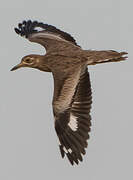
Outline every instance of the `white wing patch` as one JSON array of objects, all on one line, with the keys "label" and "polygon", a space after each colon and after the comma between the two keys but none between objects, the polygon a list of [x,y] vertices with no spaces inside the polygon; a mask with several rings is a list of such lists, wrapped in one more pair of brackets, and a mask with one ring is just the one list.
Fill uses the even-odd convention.
[{"label": "white wing patch", "polygon": [[69,153],[71,154],[72,153],[72,149],[71,148],[67,149],[66,149],[64,145],[63,149],[66,154]]},{"label": "white wing patch", "polygon": [[67,153],[68,153],[68,151],[64,146],[63,148],[64,152]]},{"label": "white wing patch", "polygon": [[78,124],[77,117],[73,116],[75,115],[70,114],[70,120],[68,124],[68,125],[73,131],[77,131],[78,127]]},{"label": "white wing patch", "polygon": [[34,30],[40,31],[45,30],[44,28],[40,27],[35,27]]}]

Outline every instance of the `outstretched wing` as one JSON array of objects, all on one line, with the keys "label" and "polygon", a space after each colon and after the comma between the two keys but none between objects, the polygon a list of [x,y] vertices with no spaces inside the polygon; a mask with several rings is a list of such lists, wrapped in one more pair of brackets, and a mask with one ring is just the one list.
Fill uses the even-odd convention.
[{"label": "outstretched wing", "polygon": [[62,84],[62,89],[60,85],[57,91],[61,90],[60,91],[59,95],[56,91],[56,96],[58,95],[58,99],[57,97],[55,97],[54,104],[55,104],[54,108],[55,124],[55,128],[59,139],[60,145],[59,145],[62,157],[66,155],[72,165],[74,164],[74,162],[77,164],[84,159],[82,159],[82,153],[84,156],[85,152],[85,148],[87,147],[87,140],[89,137],[91,122],[90,110],[92,101],[90,80],[89,75],[89,74],[86,67],[81,73],[80,71],[80,75],[79,77],[79,72],[76,72],[74,76],[69,78],[64,81],[64,84]]},{"label": "outstretched wing", "polygon": [[15,32],[20,35],[23,36],[29,40],[29,41],[41,44],[42,45],[46,48],[47,51],[54,52],[60,51],[65,48],[66,49],[69,47],[74,48],[74,47],[78,48],[79,47],[76,42],[74,38],[69,34],[60,30],[55,27],[51,25],[46,24],[35,21],[28,20],[30,21],[23,21],[23,22],[18,24],[18,28],[15,28]]}]

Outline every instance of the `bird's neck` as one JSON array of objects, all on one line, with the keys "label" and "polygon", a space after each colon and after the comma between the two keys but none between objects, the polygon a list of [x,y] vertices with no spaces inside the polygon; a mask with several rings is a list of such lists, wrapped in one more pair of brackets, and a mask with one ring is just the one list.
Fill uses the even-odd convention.
[{"label": "bird's neck", "polygon": [[41,70],[39,71],[51,72],[51,71],[48,65],[48,60],[47,62],[48,57],[45,55],[39,55],[38,58],[39,62],[38,63],[37,69]]}]

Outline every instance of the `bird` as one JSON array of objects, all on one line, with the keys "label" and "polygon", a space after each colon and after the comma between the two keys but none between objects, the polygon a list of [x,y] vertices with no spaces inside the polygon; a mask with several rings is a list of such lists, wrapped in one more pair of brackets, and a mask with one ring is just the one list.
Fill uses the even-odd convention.
[{"label": "bird", "polygon": [[17,28],[14,28],[15,32],[19,35],[25,38],[31,42],[37,43],[41,45],[45,48],[46,52],[44,55],[31,54],[23,57],[20,63],[12,68],[11,71],[17,70],[22,67],[26,67],[38,69],[38,70],[52,73],[54,81],[54,92],[52,104],[54,117],[54,124],[55,130],[57,134],[59,142],[59,147],[62,158],[67,157],[71,165],[79,164],[79,162],[83,161],[83,157],[86,153],[86,149],[88,145],[88,139],[90,138],[91,124],[91,118],[92,96],[92,92],[90,76],[88,69],[88,65],[94,65],[102,63],[113,62],[118,62],[123,61],[127,59],[127,52],[119,52],[112,50],[85,50],[80,47],[77,43],[75,39],[69,34],[55,27],[55,26],[36,21],[29,20],[25,20],[19,23]]}]

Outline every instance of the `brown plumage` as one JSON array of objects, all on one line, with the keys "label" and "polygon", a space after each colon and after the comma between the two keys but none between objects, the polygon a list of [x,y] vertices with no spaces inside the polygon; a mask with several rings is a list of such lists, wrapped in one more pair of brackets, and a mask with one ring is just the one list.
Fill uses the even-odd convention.
[{"label": "brown plumage", "polygon": [[78,45],[73,37],[67,33],[60,30],[53,26],[47,24],[39,23],[36,21],[28,21],[23,21],[22,23],[18,24],[18,28],[15,28],[15,32],[20,35],[27,38],[29,41],[33,42],[38,43],[45,47],[46,51],[46,55],[30,55],[26,56],[22,59],[21,63],[14,67],[12,71],[17,69],[21,67],[27,67],[36,68],[42,71],[52,72],[54,79],[54,88],[53,107],[53,111],[55,119],[55,129],[59,139],[59,145],[62,157],[66,155],[72,165],[73,165],[75,161],[76,164],[83,160],[81,156],[85,154],[85,149],[87,146],[87,140],[89,137],[91,123],[90,108],[91,110],[92,96],[91,89],[90,78],[87,67],[89,65],[93,65],[101,63],[122,61],[126,59],[125,55],[128,53],[124,52],[118,52],[110,50],[108,51],[104,51],[84,50]]}]

